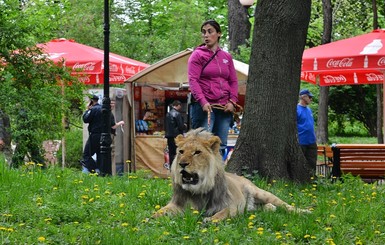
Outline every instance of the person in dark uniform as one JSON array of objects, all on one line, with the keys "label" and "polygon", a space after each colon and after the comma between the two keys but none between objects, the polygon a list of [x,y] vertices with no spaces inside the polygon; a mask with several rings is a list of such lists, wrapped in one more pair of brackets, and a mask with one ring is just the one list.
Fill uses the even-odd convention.
[{"label": "person in dark uniform", "polygon": [[[97,162],[100,158],[100,144],[102,129],[102,106],[98,103],[99,97],[96,95],[91,95],[90,102],[86,110],[83,115],[83,122],[88,123],[88,127],[89,137],[85,145],[83,153],[83,159],[80,161],[82,165],[82,169],[83,173],[99,172],[100,167]],[[97,157],[97,161],[95,161],[92,157],[95,153]]]},{"label": "person in dark uniform", "polygon": [[167,113],[166,118],[165,130],[166,132],[165,137],[167,138],[167,142],[169,153],[169,165],[170,169],[176,154],[176,150],[175,137],[183,133],[186,128],[186,124],[184,124],[184,122],[181,112],[180,114],[181,107],[182,109],[182,104],[179,100],[175,100],[172,104],[172,106],[171,110]]}]

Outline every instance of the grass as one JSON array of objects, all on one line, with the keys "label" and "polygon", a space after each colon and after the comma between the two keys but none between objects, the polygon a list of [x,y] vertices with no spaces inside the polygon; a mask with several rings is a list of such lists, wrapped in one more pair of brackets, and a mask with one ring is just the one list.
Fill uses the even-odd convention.
[{"label": "grass", "polygon": [[333,137],[329,137],[329,142],[331,142],[330,145],[334,143],[345,144],[377,144],[377,138],[375,137],[360,137],[356,136],[352,137],[345,137],[331,136]]},{"label": "grass", "polygon": [[185,216],[169,217],[162,217],[156,220],[148,218],[158,209],[169,201],[171,194],[170,179],[150,178],[148,172],[140,171],[135,174],[128,174],[118,177],[100,177],[93,175],[86,175],[75,169],[54,167],[42,170],[32,164],[16,170],[7,168],[0,162],[0,240],[2,244],[221,244],[376,244],[382,244],[385,239],[385,195],[384,185],[368,184],[357,178],[349,177],[342,182],[331,183],[322,176],[309,185],[299,185],[277,180],[270,183],[257,178],[253,180],[258,186],[273,193],[289,203],[302,208],[310,208],[314,211],[310,214],[288,213],[282,209],[272,212],[259,211],[246,213],[219,223],[202,223],[203,218],[199,212],[188,209]]}]

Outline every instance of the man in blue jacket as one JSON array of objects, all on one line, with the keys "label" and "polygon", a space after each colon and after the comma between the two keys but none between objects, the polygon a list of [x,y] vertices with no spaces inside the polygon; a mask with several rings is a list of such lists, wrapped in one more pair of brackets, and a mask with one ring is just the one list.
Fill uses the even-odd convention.
[{"label": "man in blue jacket", "polygon": [[312,101],[313,95],[308,89],[300,90],[300,100],[297,106],[297,125],[298,131],[299,143],[310,168],[316,170],[317,152],[317,148],[315,131],[314,126],[314,120],[313,115],[311,110],[308,106]]}]

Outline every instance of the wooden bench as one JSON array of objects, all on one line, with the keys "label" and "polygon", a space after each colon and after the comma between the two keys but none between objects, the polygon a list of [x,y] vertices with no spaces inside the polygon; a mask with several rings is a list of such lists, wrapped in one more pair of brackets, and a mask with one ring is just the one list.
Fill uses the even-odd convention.
[{"label": "wooden bench", "polygon": [[373,180],[384,179],[385,175],[385,144],[336,144],[332,146],[333,155],[333,159],[332,176],[338,178],[343,174],[350,173],[355,176],[359,176],[363,179]]},{"label": "wooden bench", "polygon": [[317,148],[317,154],[319,157],[317,161],[316,169],[316,173],[319,175],[321,175],[326,176],[324,177],[330,176],[332,167],[333,165],[333,152],[331,147],[326,145],[318,145]]}]

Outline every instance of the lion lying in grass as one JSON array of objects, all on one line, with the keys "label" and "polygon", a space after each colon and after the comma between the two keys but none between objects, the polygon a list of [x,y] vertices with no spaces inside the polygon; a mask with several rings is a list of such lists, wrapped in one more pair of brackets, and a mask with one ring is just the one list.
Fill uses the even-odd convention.
[{"label": "lion lying in grass", "polygon": [[259,205],[263,205],[265,209],[271,210],[275,210],[277,205],[285,208],[289,211],[302,212],[309,212],[311,211],[296,208],[288,204],[269,192],[259,188],[246,178],[225,172],[221,156],[219,152],[220,142],[220,138],[200,128],[187,133],[184,138],[181,134],[176,138],[177,150],[177,154],[172,165],[171,172],[173,187],[173,195],[171,201],[165,206],[156,212],[152,217],[157,217],[168,214],[173,214],[182,213],[187,203],[191,204],[194,209],[205,212],[208,217],[204,221],[217,220],[222,220],[228,217],[232,217],[247,210],[254,210]]}]

